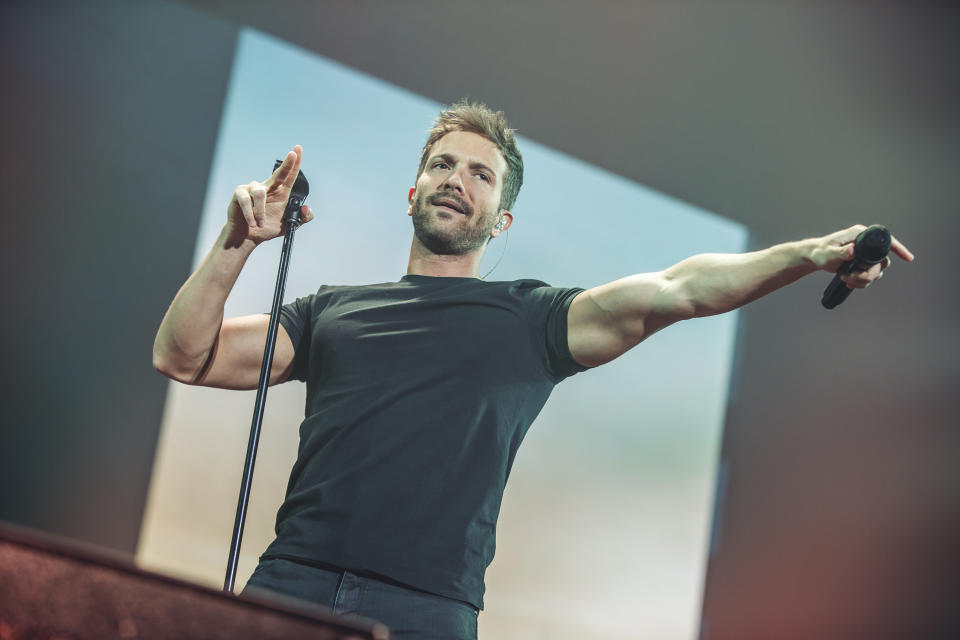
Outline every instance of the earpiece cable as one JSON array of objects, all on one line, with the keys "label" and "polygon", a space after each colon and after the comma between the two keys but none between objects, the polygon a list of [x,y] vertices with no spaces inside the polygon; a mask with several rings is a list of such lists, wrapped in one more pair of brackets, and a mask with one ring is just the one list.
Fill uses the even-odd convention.
[{"label": "earpiece cable", "polygon": [[493,266],[481,279],[485,280],[497,267],[500,263],[504,256],[508,245],[509,235],[509,228],[504,235],[504,246],[499,257],[496,262]]}]

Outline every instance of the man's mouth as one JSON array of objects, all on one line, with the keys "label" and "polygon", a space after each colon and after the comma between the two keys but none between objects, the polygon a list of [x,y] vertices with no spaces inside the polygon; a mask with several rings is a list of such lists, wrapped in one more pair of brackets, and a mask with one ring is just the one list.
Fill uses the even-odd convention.
[{"label": "man's mouth", "polygon": [[449,197],[442,197],[440,198],[432,198],[430,203],[435,206],[444,207],[461,214],[467,214],[467,206],[458,201]]}]

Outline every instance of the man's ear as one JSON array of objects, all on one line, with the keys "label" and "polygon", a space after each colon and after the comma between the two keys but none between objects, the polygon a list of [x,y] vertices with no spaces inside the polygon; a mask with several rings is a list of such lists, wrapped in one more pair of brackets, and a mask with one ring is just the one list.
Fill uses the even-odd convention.
[{"label": "man's ear", "polygon": [[407,214],[412,216],[413,211],[412,210],[412,205],[415,192],[416,188],[411,186],[408,193],[408,210]]},{"label": "man's ear", "polygon": [[509,211],[505,209],[501,209],[499,216],[496,223],[491,231],[491,237],[497,237],[502,233],[509,229],[513,222],[514,218],[513,214]]}]

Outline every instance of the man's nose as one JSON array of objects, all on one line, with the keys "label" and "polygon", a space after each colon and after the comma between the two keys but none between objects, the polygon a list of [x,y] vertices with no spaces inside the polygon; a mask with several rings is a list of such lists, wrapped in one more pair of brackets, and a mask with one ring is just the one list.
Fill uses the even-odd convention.
[{"label": "man's nose", "polygon": [[452,171],[447,177],[443,185],[445,188],[454,190],[460,193],[465,193],[464,184],[459,172],[457,171]]}]

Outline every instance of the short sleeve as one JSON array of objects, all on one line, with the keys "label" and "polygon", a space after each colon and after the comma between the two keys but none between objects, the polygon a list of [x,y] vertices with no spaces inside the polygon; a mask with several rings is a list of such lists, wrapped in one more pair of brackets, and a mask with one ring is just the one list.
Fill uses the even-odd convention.
[{"label": "short sleeve", "polygon": [[542,344],[546,353],[545,366],[550,377],[556,382],[589,368],[575,361],[569,349],[567,317],[571,301],[585,289],[579,288],[562,288],[546,286],[545,283],[537,283],[541,285],[529,290],[530,319],[536,340]]},{"label": "short sleeve", "polygon": [[308,373],[309,356],[312,333],[310,329],[314,298],[313,295],[299,298],[292,302],[282,306],[280,312],[280,323],[286,331],[295,349],[293,369],[288,379],[305,381]]},{"label": "short sleeve", "polygon": [[569,349],[568,334],[568,313],[571,302],[584,289],[580,288],[563,289],[556,299],[549,312],[546,323],[545,336],[547,351],[553,376],[558,381],[580,372],[585,371],[588,367],[583,366],[574,359]]}]

